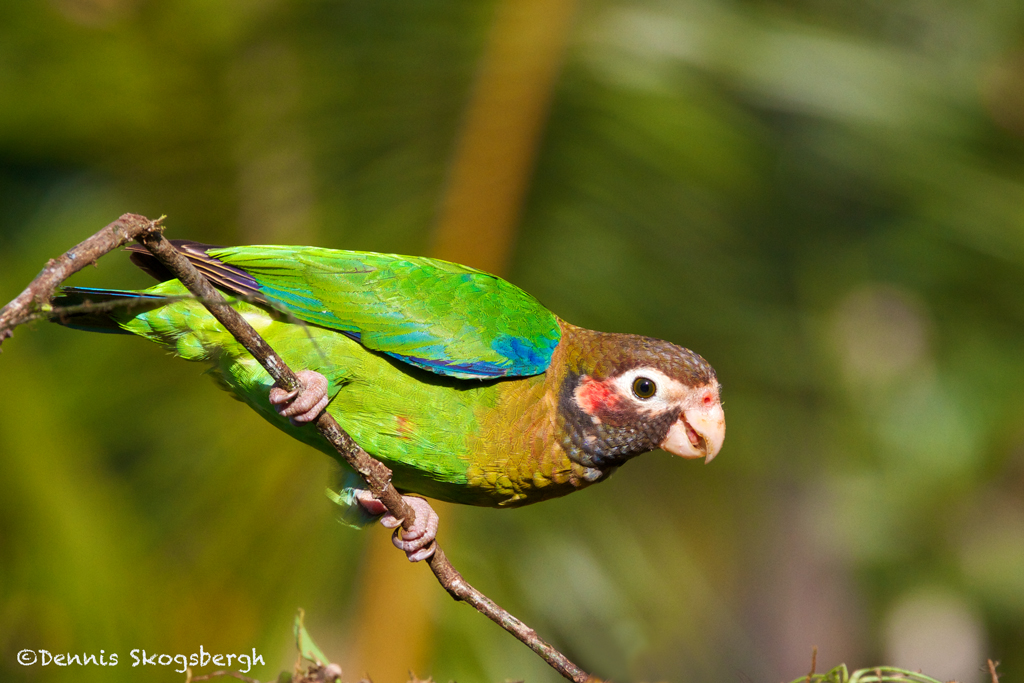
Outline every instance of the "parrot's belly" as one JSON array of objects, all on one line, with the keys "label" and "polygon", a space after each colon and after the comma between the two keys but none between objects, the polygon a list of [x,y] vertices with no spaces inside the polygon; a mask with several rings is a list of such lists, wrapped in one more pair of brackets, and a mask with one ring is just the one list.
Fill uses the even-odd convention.
[{"label": "parrot's belly", "polygon": [[470,387],[423,372],[410,372],[386,359],[361,365],[367,373],[341,389],[327,409],[371,455],[385,462],[394,472],[393,481],[397,489],[455,503],[489,506],[516,506],[564,495],[588,483],[562,450],[554,434],[554,421],[538,397],[543,388],[543,376],[482,382]]}]

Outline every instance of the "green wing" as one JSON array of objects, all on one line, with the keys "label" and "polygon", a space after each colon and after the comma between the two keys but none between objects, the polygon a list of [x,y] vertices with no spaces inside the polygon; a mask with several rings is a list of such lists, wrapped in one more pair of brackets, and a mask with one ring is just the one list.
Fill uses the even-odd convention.
[{"label": "green wing", "polygon": [[464,379],[538,375],[546,370],[561,334],[557,318],[533,297],[504,280],[481,271],[435,259],[308,247],[253,246],[205,249],[207,255],[237,271],[222,278],[244,293],[247,289],[302,320],[343,332],[367,347],[438,374]]}]

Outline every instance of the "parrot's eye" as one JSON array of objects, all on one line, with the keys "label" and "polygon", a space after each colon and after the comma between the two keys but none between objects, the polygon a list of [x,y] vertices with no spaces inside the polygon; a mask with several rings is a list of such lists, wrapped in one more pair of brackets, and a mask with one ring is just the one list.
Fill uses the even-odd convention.
[{"label": "parrot's eye", "polygon": [[644,377],[637,377],[634,381],[632,387],[633,392],[637,398],[644,399],[651,398],[656,393],[657,389],[655,382],[648,378]]}]

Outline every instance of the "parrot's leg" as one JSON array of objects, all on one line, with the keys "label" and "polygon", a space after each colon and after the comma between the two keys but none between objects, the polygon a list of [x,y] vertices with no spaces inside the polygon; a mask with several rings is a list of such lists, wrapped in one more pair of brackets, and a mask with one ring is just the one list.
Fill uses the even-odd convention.
[{"label": "parrot's leg", "polygon": [[369,491],[360,489],[355,491],[355,499],[370,515],[379,515],[386,512],[380,520],[383,526],[396,529],[392,539],[394,545],[405,552],[412,563],[432,557],[435,550],[434,542],[439,524],[439,517],[426,500],[415,496],[402,496],[404,502],[412,507],[415,513],[415,520],[411,529],[399,529],[402,521],[386,511],[384,505]]},{"label": "parrot's leg", "polygon": [[303,423],[315,420],[327,405],[329,401],[328,390],[328,381],[324,375],[318,372],[310,370],[300,370],[296,374],[300,381],[300,388],[290,392],[276,386],[270,389],[269,400],[279,414],[291,419],[293,423]]}]

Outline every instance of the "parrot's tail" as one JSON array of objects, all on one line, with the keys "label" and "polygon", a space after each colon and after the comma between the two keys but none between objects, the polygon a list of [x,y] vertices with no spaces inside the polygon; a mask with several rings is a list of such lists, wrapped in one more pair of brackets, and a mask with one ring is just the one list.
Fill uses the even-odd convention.
[{"label": "parrot's tail", "polygon": [[[224,292],[246,296],[251,301],[264,304],[268,303],[257,281],[243,269],[225,263],[207,251],[223,249],[223,247],[187,240],[174,239],[169,241],[177,250],[182,255],[216,287]],[[131,252],[131,261],[141,269],[161,282],[176,279],[143,245],[133,244],[126,247],[127,251]]]},{"label": "parrot's tail", "polygon": [[[97,288],[75,287],[63,287],[61,293],[52,301],[55,312],[52,321],[71,328],[97,332],[131,334],[122,328],[120,323],[133,317],[143,311],[155,309],[167,303],[167,298],[142,292]],[[72,307],[71,311],[55,310]]]}]

